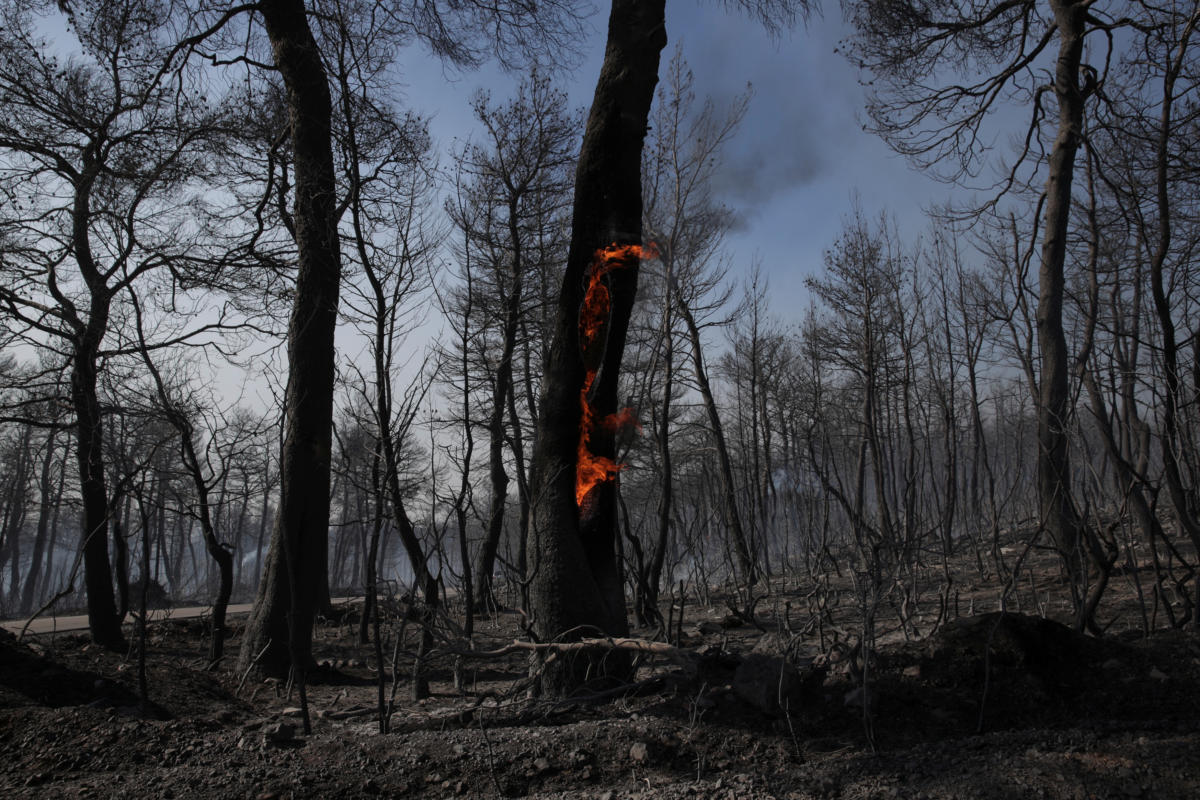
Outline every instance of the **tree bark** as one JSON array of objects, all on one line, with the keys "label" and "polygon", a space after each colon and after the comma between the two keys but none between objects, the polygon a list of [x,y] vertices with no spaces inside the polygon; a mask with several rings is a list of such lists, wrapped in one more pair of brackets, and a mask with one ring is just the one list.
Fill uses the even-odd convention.
[{"label": "tree bark", "polygon": [[[239,667],[247,669],[259,653],[258,668],[266,674],[282,676],[293,663],[288,641],[302,670],[310,666],[312,628],[317,590],[324,585],[328,529],[335,349],[334,338],[341,272],[331,134],[332,106],[326,73],[301,0],[264,0],[260,9],[276,63],[285,85],[294,158],[295,202],[293,215],[298,256],[297,278],[288,339],[289,376],[285,394],[285,436],[281,454],[281,500],[269,547],[264,574],[243,641]],[[292,590],[290,579],[295,578],[297,591]],[[296,640],[289,639],[289,626]]]},{"label": "tree bark", "polygon": [[[617,526],[615,485],[607,480],[591,492],[582,511],[576,501],[576,471],[581,420],[580,395],[587,374],[580,347],[579,315],[588,270],[599,249],[608,245],[642,243],[641,153],[662,50],[666,43],[664,0],[614,0],[609,20],[607,47],[577,166],[572,234],[545,374],[538,433],[532,471],[537,477],[531,526],[531,620],[533,633],[544,642],[597,634],[623,636],[628,629],[623,589],[614,552]],[[607,326],[607,341],[593,386],[592,405],[598,418],[617,411],[617,380],[638,277],[637,258],[609,274],[612,307]],[[577,658],[558,658],[545,663],[540,682],[544,694],[561,695],[593,678],[628,678],[629,658],[580,653]],[[591,442],[596,455],[612,457],[616,446],[611,433],[598,429]]]},{"label": "tree bark", "polygon": [[94,259],[90,244],[91,192],[99,172],[98,156],[93,145],[85,151],[83,169],[76,183],[72,219],[72,241],[76,263],[88,290],[90,304],[86,321],[72,315],[75,331],[72,337],[71,398],[76,417],[76,449],[80,478],[80,492],[83,509],[82,544],[89,628],[94,641],[107,648],[121,651],[125,646],[113,591],[113,576],[108,552],[109,512],[103,453],[103,419],[97,392],[97,362],[100,345],[107,328],[112,295]]},{"label": "tree bark", "polygon": [[18,608],[21,615],[28,615],[32,610],[41,581],[42,563],[45,557],[47,536],[51,517],[53,497],[52,469],[55,455],[57,430],[52,428],[47,436],[38,484],[39,490],[39,508],[30,566],[25,579]]},{"label": "tree bark", "polygon": [[[1174,105],[1177,99],[1176,84],[1185,64],[1185,53],[1195,27],[1188,23],[1163,78],[1161,107],[1155,144],[1155,202],[1157,213],[1157,230],[1153,231],[1153,250],[1150,267],[1150,281],[1154,307],[1160,329],[1161,347],[1165,384],[1163,393],[1162,454],[1165,482],[1180,526],[1194,545],[1200,549],[1200,523],[1197,519],[1198,502],[1195,487],[1187,484],[1181,464],[1181,452],[1187,451],[1186,437],[1179,435],[1180,409],[1187,404],[1181,391],[1181,369],[1179,365],[1179,345],[1169,293],[1169,281],[1165,281],[1166,263],[1171,252],[1173,212],[1170,190],[1172,155],[1169,150]],[[1200,604],[1196,605],[1193,622],[1200,626]],[[1146,239],[1152,238],[1148,230]]]},{"label": "tree bark", "polygon": [[489,476],[492,489],[486,533],[478,554],[478,560],[474,570],[474,602],[478,611],[485,612],[498,606],[493,593],[493,571],[503,529],[509,479],[504,463],[503,454],[506,430],[505,421],[508,399],[513,390],[513,362],[521,311],[523,272],[521,240],[517,222],[517,203],[514,199],[509,202],[508,213],[512,283],[504,314],[502,350],[493,385],[492,408],[488,423],[489,439]]},{"label": "tree bark", "polygon": [[638,612],[640,623],[647,625],[663,619],[658,607],[658,602],[665,559],[670,537],[674,482],[669,438],[673,383],[675,379],[674,369],[673,310],[673,287],[668,279],[664,288],[666,295],[664,299],[662,339],[664,349],[663,392],[660,411],[661,417],[657,434],[660,459],[660,492],[657,511],[658,530],[651,552],[643,589],[645,594]]},{"label": "tree bark", "polygon": [[677,293],[677,307],[686,325],[692,354],[693,374],[701,394],[710,426],[717,455],[721,480],[724,521],[728,528],[742,580],[748,588],[754,586],[758,579],[758,572],[753,552],[742,522],[731,458],[724,430],[705,368],[699,328],[690,310]]},{"label": "tree bark", "polygon": [[[25,521],[28,496],[29,466],[32,458],[31,447],[33,426],[27,424],[23,433],[14,471],[10,478],[10,497],[5,507],[3,518],[0,522],[0,564],[5,559],[9,559],[9,605],[16,605],[20,596],[21,582],[20,567],[22,558],[20,550],[21,532]],[[30,565],[32,571],[37,559]]]},{"label": "tree bark", "polygon": [[1049,0],[1058,29],[1060,47],[1056,64],[1054,90],[1058,103],[1058,129],[1049,160],[1039,280],[1039,295],[1036,319],[1041,365],[1037,414],[1038,440],[1037,477],[1041,522],[1065,564],[1075,586],[1082,577],[1079,542],[1079,519],[1071,496],[1071,474],[1069,452],[1069,423],[1072,416],[1068,382],[1069,356],[1063,327],[1064,269],[1075,159],[1082,137],[1084,98],[1079,81],[1088,3],[1071,0]]}]

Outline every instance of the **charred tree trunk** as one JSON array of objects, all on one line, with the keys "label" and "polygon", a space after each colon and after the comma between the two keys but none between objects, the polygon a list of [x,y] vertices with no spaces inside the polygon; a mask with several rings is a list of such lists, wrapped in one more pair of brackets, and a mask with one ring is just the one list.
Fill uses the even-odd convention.
[{"label": "charred tree trunk", "polygon": [[[126,532],[123,526],[123,520],[128,519],[129,509],[128,497],[126,500],[126,506],[122,515],[114,515],[112,520],[113,564],[117,592],[118,616],[119,623],[123,624],[130,610],[129,566],[128,561],[129,556]],[[116,508],[120,498],[113,498],[109,507]]]},{"label": "charred tree trunk", "polygon": [[[525,447],[522,423],[517,411],[515,383],[508,396],[508,416],[511,429],[509,445],[514,462],[518,492],[518,534],[517,581],[523,588],[525,579],[524,561],[521,556],[528,534],[531,504],[530,499],[530,482],[525,454]],[[522,589],[520,604],[522,611],[527,610],[527,605],[524,601],[525,593]]]},{"label": "charred tree trunk", "polygon": [[672,333],[672,285],[667,281],[663,313],[663,344],[664,348],[663,391],[657,433],[660,462],[660,492],[657,511],[658,528],[642,581],[643,593],[637,611],[640,624],[649,625],[663,622],[658,603],[666,554],[669,545],[673,504],[673,479],[672,460],[669,440],[674,374],[674,343]]},{"label": "charred tree trunk", "polygon": [[1037,481],[1041,522],[1062,558],[1075,588],[1080,587],[1085,568],[1080,559],[1080,521],[1072,499],[1069,448],[1069,426],[1072,415],[1068,382],[1069,356],[1063,327],[1064,269],[1076,154],[1082,139],[1084,95],[1079,83],[1088,3],[1071,0],[1051,0],[1060,42],[1053,89],[1058,102],[1058,129],[1049,160],[1039,281],[1039,297],[1036,320],[1041,367],[1037,413],[1038,431]]},{"label": "charred tree trunk", "polygon": [[[15,606],[20,596],[21,584],[20,566],[22,561],[20,551],[21,533],[25,520],[28,495],[29,469],[32,456],[30,448],[32,437],[33,426],[27,425],[22,436],[22,441],[17,454],[17,461],[14,472],[10,477],[9,499],[0,526],[0,564],[6,557],[9,561],[9,606]],[[31,575],[33,567],[31,563]]]},{"label": "charred tree trunk", "polygon": [[103,452],[103,419],[97,391],[97,369],[98,353],[108,325],[112,294],[92,252],[89,228],[92,212],[92,190],[101,168],[97,142],[84,149],[83,167],[75,181],[71,224],[72,249],[80,275],[87,288],[89,304],[86,319],[79,317],[73,304],[67,306],[72,327],[71,348],[70,394],[76,422],[76,450],[79,473],[83,524],[81,534],[89,626],[94,641],[107,648],[119,650],[125,647],[113,591],[113,578],[109,554],[109,509]]},{"label": "charred tree trunk", "polygon": [[72,374],[72,395],[77,417],[77,455],[80,473],[80,490],[83,508],[82,543],[89,627],[93,640],[105,647],[120,650],[125,646],[115,602],[111,564],[109,557],[109,511],[102,453],[103,442],[101,412],[96,392],[96,370],[94,358],[86,347],[77,347]]},{"label": "charred tree trunk", "polygon": [[18,608],[21,615],[26,615],[32,611],[38,588],[41,582],[42,564],[47,550],[46,543],[54,500],[52,476],[57,430],[52,428],[48,434],[39,477],[39,507],[30,565],[24,581]]},{"label": "charred tree trunk", "polygon": [[217,663],[224,657],[225,620],[233,585],[233,556],[231,548],[219,540],[210,512],[208,489],[203,477],[195,451],[190,439],[191,431],[180,430],[184,445],[184,463],[192,477],[197,493],[198,514],[207,552],[218,568],[219,578],[218,590],[212,606],[211,637],[209,654],[210,666]]},{"label": "charred tree trunk", "polygon": [[701,394],[713,437],[720,471],[724,515],[742,579],[747,587],[752,587],[758,579],[757,569],[749,538],[742,523],[732,462],[724,430],[704,364],[702,345],[699,328],[690,310],[683,301],[679,299],[677,307],[686,326],[691,347],[694,377]]},{"label": "charred tree trunk", "polygon": [[[326,586],[325,567],[328,530],[334,370],[334,340],[340,281],[340,246],[337,228],[336,191],[331,144],[332,104],[326,73],[301,0],[265,0],[259,8],[286,91],[295,176],[294,224],[298,258],[295,293],[288,338],[288,381],[285,394],[286,427],[280,462],[282,488],[280,506],[272,533],[264,573],[243,642],[238,668],[247,669],[259,653],[258,668],[266,674],[283,676],[291,665],[304,670],[310,666],[312,629],[317,591]],[[289,616],[292,622],[295,640],[289,639]],[[291,579],[304,589],[292,592]],[[293,569],[284,560],[289,553]]]},{"label": "charred tree trunk", "polygon": [[[1155,200],[1158,222],[1154,232],[1153,252],[1150,267],[1150,283],[1155,312],[1159,324],[1165,385],[1163,393],[1162,458],[1167,489],[1180,526],[1194,545],[1200,550],[1200,520],[1196,519],[1200,507],[1195,486],[1188,485],[1181,467],[1182,456],[1188,448],[1186,437],[1180,435],[1180,409],[1187,404],[1182,392],[1183,372],[1179,364],[1179,345],[1170,297],[1170,281],[1164,279],[1172,244],[1173,210],[1170,191],[1172,155],[1169,150],[1174,107],[1177,96],[1176,84],[1185,65],[1185,53],[1195,27],[1188,24],[1163,79],[1161,107],[1155,144]],[[1200,602],[1194,609],[1193,623],[1200,626]],[[1194,367],[1200,367],[1198,359]]]},{"label": "charred tree trunk", "polygon": [[492,490],[487,529],[474,572],[475,584],[474,601],[478,610],[484,611],[498,606],[493,593],[493,572],[503,530],[509,480],[503,456],[506,433],[505,419],[510,396],[513,392],[513,362],[521,313],[523,266],[521,236],[518,226],[518,195],[513,195],[508,205],[508,223],[511,246],[511,286],[504,313],[502,350],[493,386],[493,402],[489,423],[489,474]]},{"label": "charred tree trunk", "polygon": [[[610,244],[640,244],[642,227],[641,153],[662,49],[666,43],[663,0],[614,0],[609,21],[607,48],[585,132],[576,175],[572,234],[545,373],[540,419],[532,471],[536,478],[530,538],[531,620],[533,632],[542,642],[600,634],[623,636],[628,629],[623,589],[615,556],[617,525],[615,484],[604,480],[586,497],[582,510],[576,501],[576,472],[582,413],[580,399],[589,367],[599,369],[592,384],[591,405],[598,417],[617,411],[617,381],[638,275],[637,258],[608,274],[611,308],[606,331],[607,340],[597,364],[585,366],[580,333],[580,314],[588,271],[600,249]],[[581,654],[575,659],[560,658],[544,663],[540,689],[550,695],[563,694],[590,679],[628,678],[630,659],[608,652],[600,659]],[[615,445],[611,431],[596,430],[591,449],[599,456],[613,457]]]},{"label": "charred tree trunk", "polygon": [[[503,349],[493,385],[493,407],[488,421],[489,443],[489,476],[491,491],[486,531],[479,550],[474,572],[475,587],[472,593],[475,610],[485,613],[498,606],[493,591],[493,571],[503,531],[509,479],[504,463],[506,400],[512,384],[512,360],[515,338],[515,309],[510,308],[506,312]],[[510,298],[510,303],[517,302]]]},{"label": "charred tree trunk", "polygon": [[464,611],[463,632],[468,641],[473,637],[475,600],[469,550],[467,509],[469,505],[471,462],[474,452],[474,436],[470,420],[471,394],[471,382],[469,364],[470,323],[473,307],[473,292],[471,271],[466,270],[466,281],[465,306],[462,313],[462,324],[459,355],[461,360],[459,365],[462,377],[461,396],[464,437],[463,451],[461,460],[462,468],[458,490],[453,500],[462,574],[461,585],[464,596]]}]

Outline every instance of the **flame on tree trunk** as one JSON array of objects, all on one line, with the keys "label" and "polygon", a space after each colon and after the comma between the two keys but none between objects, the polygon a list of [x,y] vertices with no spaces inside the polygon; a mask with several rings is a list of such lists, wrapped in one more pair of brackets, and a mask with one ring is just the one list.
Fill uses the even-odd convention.
[{"label": "flame on tree trunk", "polygon": [[632,409],[626,408],[598,418],[592,402],[591,391],[603,361],[613,297],[603,278],[612,271],[627,266],[631,258],[648,259],[658,257],[654,246],[612,244],[598,251],[588,271],[588,284],[579,316],[580,349],[585,368],[585,377],[580,393],[580,409],[581,415],[576,470],[576,502],[582,514],[586,514],[585,501],[595,487],[613,478],[624,466],[612,458],[593,452],[590,446],[593,432],[599,429],[614,435],[631,426],[641,428]]},{"label": "flame on tree trunk", "polygon": [[[623,582],[616,554],[617,515],[613,425],[629,418],[617,412],[617,380],[636,288],[641,247],[641,154],[662,50],[666,43],[663,0],[612,0],[605,57],[598,80],[577,167],[570,248],[560,290],[549,353],[546,360],[532,468],[528,571],[531,632],[539,641],[566,641],[594,635],[624,636],[628,631]],[[542,693],[562,696],[590,680],[627,680],[632,666],[628,653],[580,652],[546,657],[538,672]],[[587,310],[587,294],[607,308]],[[585,332],[589,318],[600,323],[596,335]]]}]

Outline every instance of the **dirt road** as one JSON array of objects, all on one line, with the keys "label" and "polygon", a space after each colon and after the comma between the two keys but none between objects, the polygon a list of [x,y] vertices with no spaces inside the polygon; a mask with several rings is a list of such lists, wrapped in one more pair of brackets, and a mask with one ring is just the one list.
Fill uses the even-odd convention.
[{"label": "dirt road", "polygon": [[[38,635],[85,631],[89,628],[86,614],[63,616],[54,616],[48,614],[35,619],[30,625],[26,635]],[[211,606],[192,606],[150,610],[149,614],[150,620],[196,618],[211,613]],[[19,635],[28,620],[0,620],[0,626],[14,634]],[[231,604],[226,612],[230,616],[249,613],[253,604]],[[356,598],[334,597],[331,602],[336,605],[351,601]],[[125,625],[133,625],[132,619],[128,619]]]},{"label": "dirt road", "polygon": [[[36,635],[85,631],[89,628],[86,614],[79,615],[59,616],[45,615],[36,619],[30,624],[27,634]],[[149,615],[152,620],[171,618],[194,618],[211,613],[211,606],[195,606],[150,610]],[[7,620],[0,623],[0,627],[19,635],[28,620]],[[229,605],[228,610],[229,615],[249,613],[252,604]]]}]

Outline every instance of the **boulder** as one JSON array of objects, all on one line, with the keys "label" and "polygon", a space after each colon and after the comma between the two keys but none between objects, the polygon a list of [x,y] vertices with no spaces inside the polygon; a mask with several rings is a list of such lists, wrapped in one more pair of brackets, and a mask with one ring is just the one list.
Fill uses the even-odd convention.
[{"label": "boulder", "polygon": [[798,713],[802,707],[804,695],[808,686],[823,680],[823,674],[813,668],[811,662],[799,664],[781,656],[751,652],[735,670],[732,685],[733,691],[748,705],[770,716],[782,716]]}]

